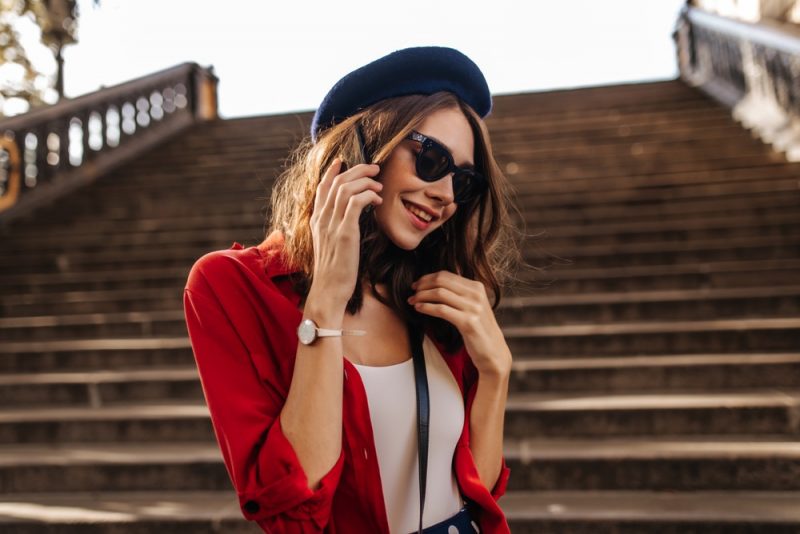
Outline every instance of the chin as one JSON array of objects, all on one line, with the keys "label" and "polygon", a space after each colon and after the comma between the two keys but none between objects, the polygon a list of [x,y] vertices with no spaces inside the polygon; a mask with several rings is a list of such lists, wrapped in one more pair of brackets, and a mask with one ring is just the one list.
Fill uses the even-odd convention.
[{"label": "chin", "polygon": [[401,235],[394,235],[394,233],[387,233],[387,237],[399,248],[408,251],[412,251],[417,248],[424,237],[424,235],[418,236],[414,236],[404,233]]}]

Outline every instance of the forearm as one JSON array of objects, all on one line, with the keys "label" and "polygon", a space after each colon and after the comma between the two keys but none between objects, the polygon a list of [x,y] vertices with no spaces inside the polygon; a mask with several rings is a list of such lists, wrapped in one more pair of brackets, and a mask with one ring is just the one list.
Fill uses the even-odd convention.
[{"label": "forearm", "polygon": [[[318,489],[320,480],[335,464],[341,454],[342,436],[343,374],[343,353],[341,337],[321,337],[311,345],[298,344],[297,352],[290,390],[280,416],[283,432],[292,445],[307,476],[310,490]],[[303,318],[311,318],[322,328],[338,329],[342,327],[344,307],[339,308],[316,296],[312,291],[306,301]]]},{"label": "forearm", "polygon": [[509,374],[505,372],[491,374],[487,373],[479,375],[477,388],[471,409],[470,420],[470,446],[481,480],[488,490],[492,489],[500,474],[502,466],[504,426],[504,421],[509,381]]}]

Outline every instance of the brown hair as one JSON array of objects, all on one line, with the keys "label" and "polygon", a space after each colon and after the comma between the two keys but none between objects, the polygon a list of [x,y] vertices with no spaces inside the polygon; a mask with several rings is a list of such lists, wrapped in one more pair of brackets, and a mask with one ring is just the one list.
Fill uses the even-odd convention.
[{"label": "brown hair", "polygon": [[[363,305],[362,281],[368,280],[379,301],[395,310],[404,321],[431,327],[434,335],[450,351],[456,351],[463,342],[457,329],[447,321],[417,312],[405,301],[412,293],[410,284],[425,273],[448,270],[467,278],[482,281],[487,288],[493,311],[499,305],[503,286],[514,277],[514,269],[524,262],[514,236],[521,235],[507,213],[510,207],[519,212],[510,197],[511,187],[495,161],[485,124],[471,108],[451,93],[441,92],[431,95],[413,95],[382,100],[322,132],[314,145],[306,138],[289,158],[288,164],[272,191],[270,224],[267,235],[277,230],[283,233],[285,246],[283,253],[288,263],[300,271],[291,275],[295,290],[305,299],[312,283],[314,255],[310,221],[317,187],[325,170],[338,155],[350,166],[362,161],[355,127],[360,123],[365,137],[367,154],[372,154],[372,163],[382,164],[398,144],[431,113],[443,109],[459,108],[468,120],[475,140],[474,167],[488,179],[489,187],[485,194],[467,204],[460,204],[452,217],[424,238],[415,250],[409,252],[398,247],[379,229],[371,213],[362,212],[360,219],[360,257],[355,290],[347,305],[347,311],[354,315]],[[388,298],[384,298],[373,289],[379,282],[387,286]]]}]

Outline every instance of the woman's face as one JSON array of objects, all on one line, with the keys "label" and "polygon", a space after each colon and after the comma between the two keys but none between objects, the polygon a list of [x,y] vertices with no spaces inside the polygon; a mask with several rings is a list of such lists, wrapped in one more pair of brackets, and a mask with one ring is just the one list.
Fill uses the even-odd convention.
[{"label": "woman's face", "polygon": [[[420,149],[420,144],[412,140],[404,140],[391,153],[382,166],[378,178],[383,184],[381,195],[384,201],[373,210],[379,227],[397,246],[405,250],[414,250],[424,237],[445,223],[456,211],[451,173],[434,182],[426,182],[417,176],[415,168],[416,156]],[[473,165],[474,142],[472,130],[465,116],[458,108],[439,110],[429,115],[415,130],[420,133],[439,142],[449,150],[457,167]],[[436,214],[428,224],[416,217],[409,208],[409,202]]]}]

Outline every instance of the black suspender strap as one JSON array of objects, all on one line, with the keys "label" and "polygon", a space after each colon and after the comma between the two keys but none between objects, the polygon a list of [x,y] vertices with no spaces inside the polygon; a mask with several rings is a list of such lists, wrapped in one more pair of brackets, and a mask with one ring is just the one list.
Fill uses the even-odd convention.
[{"label": "black suspender strap", "polygon": [[423,529],[422,525],[426,486],[430,407],[428,386],[424,355],[422,346],[423,332],[421,325],[409,325],[409,337],[413,358],[417,403],[418,437],[419,483],[420,504],[419,527],[418,534],[422,534]]}]

